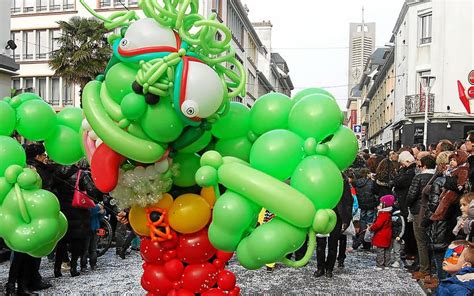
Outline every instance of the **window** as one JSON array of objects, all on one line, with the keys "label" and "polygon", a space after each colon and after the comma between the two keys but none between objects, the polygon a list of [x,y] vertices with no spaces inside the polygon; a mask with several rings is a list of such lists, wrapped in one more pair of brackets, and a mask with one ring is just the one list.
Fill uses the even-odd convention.
[{"label": "window", "polygon": [[46,11],[47,9],[48,0],[36,0],[36,11],[38,12],[42,11]]},{"label": "window", "polygon": [[21,11],[21,4],[22,0],[12,0],[11,13],[20,13]]},{"label": "window", "polygon": [[60,0],[50,0],[50,11],[53,11],[60,10],[61,6],[60,8]]},{"label": "window", "polygon": [[60,98],[60,81],[59,77],[52,77],[51,80],[51,84],[50,82],[51,88],[50,94],[51,96],[51,101],[50,101],[53,106],[59,106]]},{"label": "window", "polygon": [[36,0],[24,0],[23,12],[32,12],[34,11],[35,1]]},{"label": "window", "polygon": [[105,7],[110,7],[111,5],[111,0],[100,0],[99,5],[100,8]]},{"label": "window", "polygon": [[60,31],[59,29],[55,29],[50,31],[50,43],[51,53],[59,49],[60,45],[59,47],[58,41],[60,37]]},{"label": "window", "polygon": [[129,0],[128,3],[129,6],[137,6],[138,2],[138,0]]},{"label": "window", "polygon": [[15,41],[15,44],[17,44],[17,48],[13,51],[12,57],[16,60],[21,58],[22,49],[22,45],[20,37],[21,36],[21,32],[11,32],[11,39]]},{"label": "window", "polygon": [[49,50],[48,43],[48,32],[45,30],[37,30],[36,33],[36,58],[39,59],[45,59]]},{"label": "window", "polygon": [[63,80],[63,106],[68,106],[73,105],[73,85],[70,84]]},{"label": "window", "polygon": [[122,7],[122,9],[125,5],[124,1],[125,2],[126,1],[119,0],[115,0],[113,1],[114,3],[114,7]]},{"label": "window", "polygon": [[33,32],[34,31],[24,31],[23,34],[23,59],[33,59],[33,55],[35,39]]},{"label": "window", "polygon": [[28,92],[32,92],[34,91],[33,84],[34,86],[33,79],[34,78],[25,78],[24,80],[23,87],[24,91]]},{"label": "window", "polygon": [[20,88],[20,78],[16,78],[12,79],[12,88],[16,90],[20,90],[21,86]]},{"label": "window", "polygon": [[46,100],[47,93],[46,92],[46,77],[38,77],[36,81],[36,90],[38,95],[45,100]]},{"label": "window", "polygon": [[74,9],[74,0],[63,0],[63,10],[70,10]]},{"label": "window", "polygon": [[419,25],[420,31],[419,33],[420,37],[420,44],[427,44],[432,42],[432,31],[431,33],[432,25],[432,13],[421,16],[420,17],[420,27]]},{"label": "window", "polygon": [[426,76],[431,74],[431,70],[426,70],[428,71],[424,71],[418,72],[417,83],[417,84],[419,87],[419,94],[421,95],[425,93],[425,91],[422,84],[422,80],[421,77]]}]

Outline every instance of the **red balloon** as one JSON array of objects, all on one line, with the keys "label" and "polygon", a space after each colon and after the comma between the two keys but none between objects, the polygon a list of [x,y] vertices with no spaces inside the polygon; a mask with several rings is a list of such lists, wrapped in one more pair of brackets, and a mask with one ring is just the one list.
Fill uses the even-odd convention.
[{"label": "red balloon", "polygon": [[[188,290],[184,289],[178,289],[180,290],[175,290],[168,294],[167,296],[193,296],[196,295],[192,292]],[[173,294],[170,293],[175,293]]]},{"label": "red balloon", "polygon": [[194,292],[195,293],[202,293],[206,291],[215,285],[217,281],[217,276],[218,270],[211,264],[207,262],[199,264],[193,264],[186,266],[182,279],[184,288]]},{"label": "red balloon", "polygon": [[140,250],[142,258],[148,263],[157,264],[162,264],[163,262],[163,257],[164,251],[160,244],[157,242],[153,242],[151,239],[147,238],[142,238],[140,246]]},{"label": "red balloon", "polygon": [[172,235],[172,238],[168,240],[161,242],[160,245],[166,250],[170,250],[176,248],[179,242],[179,240],[178,236],[176,232],[172,230],[170,230],[170,234]]},{"label": "red balloon", "polygon": [[217,258],[218,258],[224,261],[225,262],[229,261],[232,257],[234,253],[232,252],[226,252],[221,250],[217,250],[216,254]]},{"label": "red balloon", "polygon": [[111,192],[116,186],[118,181],[119,172],[119,168],[121,164],[126,158],[113,150],[104,143],[102,143],[95,151],[92,157],[91,162],[91,170],[92,178],[97,189],[105,193]]},{"label": "red balloon", "polygon": [[176,281],[180,279],[182,275],[184,270],[184,266],[182,262],[180,260],[176,259],[172,259],[164,264],[164,265],[166,272],[167,277],[171,279]]},{"label": "red balloon", "polygon": [[224,270],[219,273],[218,278],[217,285],[218,283],[219,288],[226,291],[230,291],[234,289],[236,283],[236,279],[235,275],[231,272],[227,270]]},{"label": "red balloon", "polygon": [[228,293],[229,296],[239,296],[240,294],[240,288],[236,286],[233,290]]},{"label": "red balloon", "polygon": [[221,270],[225,268],[225,264],[223,260],[219,259],[215,259],[212,263],[218,270]]},{"label": "red balloon", "polygon": [[225,294],[221,289],[215,288],[213,288],[201,294],[203,296],[227,296],[226,292]]},{"label": "red balloon", "polygon": [[168,250],[168,252],[167,250],[163,256],[163,258],[165,261],[169,261],[177,257],[177,253],[176,250]]},{"label": "red balloon", "polygon": [[144,289],[150,292],[152,292],[158,295],[165,295],[173,289],[173,284],[166,275],[166,269],[161,265],[157,265],[149,264],[146,269],[145,269],[141,280],[141,284]]},{"label": "red balloon", "polygon": [[208,238],[207,228],[202,230],[194,233],[181,235],[179,240],[179,244],[177,248],[177,252],[178,258],[187,263],[190,264],[202,263],[207,261],[214,256],[217,250],[213,247]]}]

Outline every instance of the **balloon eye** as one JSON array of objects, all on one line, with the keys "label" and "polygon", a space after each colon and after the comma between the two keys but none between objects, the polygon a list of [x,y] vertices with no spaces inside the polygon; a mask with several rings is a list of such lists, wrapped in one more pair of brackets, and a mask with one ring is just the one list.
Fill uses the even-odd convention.
[{"label": "balloon eye", "polygon": [[132,84],[132,88],[135,93],[138,94],[142,94],[143,92],[143,88],[140,84],[139,85],[137,81],[134,81]]},{"label": "balloon eye", "polygon": [[150,213],[150,219],[153,223],[154,222],[158,221],[161,217],[161,213],[154,211]]},{"label": "balloon eye", "polygon": [[146,103],[150,105],[154,105],[158,103],[160,99],[161,98],[157,95],[155,95],[151,93],[148,93],[145,95],[145,99]]},{"label": "balloon eye", "polygon": [[128,40],[125,38],[123,38],[120,43],[120,46],[124,47],[128,45]]},{"label": "balloon eye", "polygon": [[184,101],[181,107],[181,110],[186,117],[192,118],[196,116],[199,110],[198,107],[197,103],[191,100],[187,100],[185,101]]},{"label": "balloon eye", "polygon": [[330,135],[328,136],[320,142],[322,143],[320,144],[328,142],[331,140],[332,140],[332,139],[334,135]]}]

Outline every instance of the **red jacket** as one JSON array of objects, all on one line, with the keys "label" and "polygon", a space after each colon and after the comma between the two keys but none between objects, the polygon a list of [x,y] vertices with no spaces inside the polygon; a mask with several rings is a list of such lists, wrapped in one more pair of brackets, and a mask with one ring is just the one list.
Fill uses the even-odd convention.
[{"label": "red jacket", "polygon": [[392,228],[391,211],[386,212],[379,212],[376,219],[374,224],[370,228],[369,230],[375,232],[372,240],[372,244],[376,247],[385,248],[389,248],[391,244],[392,236]]}]

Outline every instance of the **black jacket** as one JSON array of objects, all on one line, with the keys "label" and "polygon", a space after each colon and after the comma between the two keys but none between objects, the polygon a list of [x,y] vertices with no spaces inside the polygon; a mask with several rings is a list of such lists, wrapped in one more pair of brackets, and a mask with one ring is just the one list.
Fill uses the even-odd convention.
[{"label": "black jacket", "polygon": [[435,211],[439,204],[441,195],[446,179],[442,174],[439,174],[432,184],[428,197],[428,201],[423,220],[424,226],[428,226],[428,235],[432,249],[437,252],[444,252],[455,237],[452,231],[456,224],[456,218],[459,212],[457,204],[450,206],[445,216],[446,220],[436,221],[431,221],[430,218]]},{"label": "black jacket", "polygon": [[[59,166],[55,173],[55,187],[57,196],[60,203],[61,210],[68,220],[68,230],[66,236],[69,239],[84,239],[90,235],[91,228],[90,223],[90,213],[89,209],[83,209],[72,207],[72,203],[74,192],[74,188],[77,178],[78,167],[72,166]],[[79,189],[86,192],[90,196],[97,202],[101,200],[101,194],[95,187],[89,173],[86,171],[82,171],[79,183]]]},{"label": "black jacket", "polygon": [[423,188],[428,184],[434,173],[420,173],[414,177],[409,189],[406,199],[406,204],[409,208],[411,213],[415,215],[419,214],[421,207],[421,197]]},{"label": "black jacket", "polygon": [[401,214],[406,218],[408,215],[408,206],[406,200],[409,188],[415,175],[416,163],[412,163],[409,167],[404,167],[400,169],[397,175],[393,178],[394,193],[399,203]]},{"label": "black jacket", "polygon": [[333,210],[336,212],[338,219],[341,219],[342,223],[346,225],[348,227],[352,219],[352,215],[353,199],[350,188],[350,185],[347,179],[347,178],[344,177],[344,187],[342,196],[339,202],[335,208]]},{"label": "black jacket", "polygon": [[401,212],[398,207],[394,206],[393,208],[392,219],[392,238],[400,237],[400,238],[404,236],[405,230],[405,220],[403,216],[402,217]]},{"label": "black jacket", "polygon": [[354,186],[356,190],[359,207],[362,210],[370,210],[375,208],[378,204],[378,200],[373,191],[374,184],[373,180],[366,178],[362,179],[358,179],[354,182]]}]

